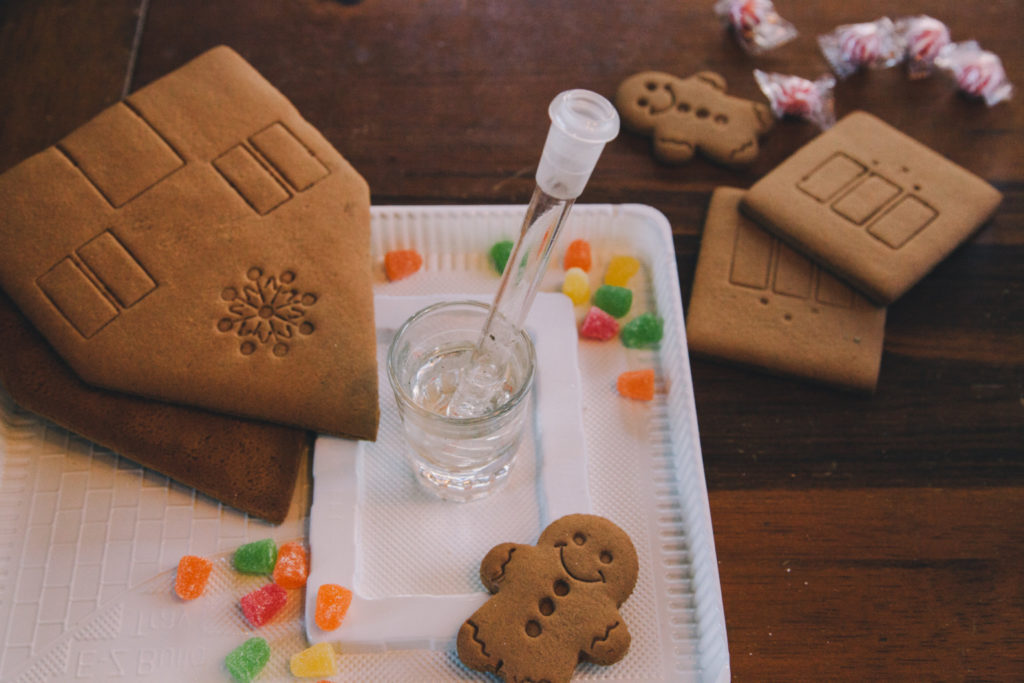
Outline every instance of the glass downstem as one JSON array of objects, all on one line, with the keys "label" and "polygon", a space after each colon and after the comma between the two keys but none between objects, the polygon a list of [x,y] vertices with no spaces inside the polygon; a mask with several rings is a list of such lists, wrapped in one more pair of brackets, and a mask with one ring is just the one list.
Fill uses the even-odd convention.
[{"label": "glass downstem", "polygon": [[524,323],[546,269],[553,247],[575,199],[559,199],[544,192],[540,187],[536,187],[524,217],[520,235],[506,264],[502,279],[477,344],[448,406],[447,415],[455,417],[471,417],[485,413],[505,382],[509,367],[509,355],[514,336]]},{"label": "glass downstem", "polygon": [[539,186],[535,188],[524,218],[520,235],[510,256],[477,347],[482,350],[492,339],[493,332],[492,328],[500,324],[511,326],[513,332],[522,327],[537,292],[552,250],[562,226],[574,203],[574,199],[558,199],[547,194]]}]

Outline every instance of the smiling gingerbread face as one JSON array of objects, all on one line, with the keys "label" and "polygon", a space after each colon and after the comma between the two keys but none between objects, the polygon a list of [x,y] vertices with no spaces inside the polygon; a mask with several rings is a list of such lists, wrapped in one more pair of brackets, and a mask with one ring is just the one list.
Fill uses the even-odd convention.
[{"label": "smiling gingerbread face", "polygon": [[753,162],[759,151],[758,137],[772,127],[774,121],[766,105],[726,95],[726,81],[714,72],[702,72],[684,79],[662,72],[650,71],[633,75],[621,83],[615,98],[615,104],[626,127],[636,132],[652,136],[655,156],[668,163],[682,163],[690,160],[697,151],[714,161],[731,166],[741,166]]},{"label": "smiling gingerbread face", "polygon": [[559,561],[568,578],[583,583],[604,583],[607,594],[620,605],[632,591],[635,585],[638,570],[637,555],[630,539],[620,528],[597,517],[589,515],[569,515],[554,522],[545,529],[538,542],[538,547],[549,547],[558,553]]}]

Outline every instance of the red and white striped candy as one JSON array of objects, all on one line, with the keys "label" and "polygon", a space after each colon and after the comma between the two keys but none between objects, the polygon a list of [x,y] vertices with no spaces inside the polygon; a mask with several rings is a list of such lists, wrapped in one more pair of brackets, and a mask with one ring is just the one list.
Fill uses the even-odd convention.
[{"label": "red and white striped candy", "polygon": [[905,38],[907,45],[907,56],[914,60],[931,63],[942,48],[950,42],[950,35],[949,30],[944,23],[931,17],[923,16],[915,18],[906,31]]}]

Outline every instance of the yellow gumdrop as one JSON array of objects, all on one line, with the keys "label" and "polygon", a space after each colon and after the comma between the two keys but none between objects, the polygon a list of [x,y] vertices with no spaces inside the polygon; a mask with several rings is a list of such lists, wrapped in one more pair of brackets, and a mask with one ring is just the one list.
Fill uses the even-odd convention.
[{"label": "yellow gumdrop", "polygon": [[321,642],[290,657],[290,670],[293,676],[306,678],[330,676],[336,674],[336,669],[334,651],[329,642]]},{"label": "yellow gumdrop", "polygon": [[567,269],[562,287],[562,292],[571,298],[575,305],[580,305],[585,303],[589,300],[590,292],[589,278],[586,272],[582,268],[576,267]]},{"label": "yellow gumdrop", "polygon": [[629,256],[616,256],[611,259],[604,278],[604,284],[622,287],[627,286],[629,279],[639,271],[640,264],[636,258]]}]

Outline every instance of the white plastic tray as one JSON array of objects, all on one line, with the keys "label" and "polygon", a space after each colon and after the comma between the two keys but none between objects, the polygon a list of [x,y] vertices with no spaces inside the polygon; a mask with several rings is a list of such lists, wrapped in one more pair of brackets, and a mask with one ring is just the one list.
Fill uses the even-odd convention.
[{"label": "white plastic tray", "polygon": [[[265,582],[230,570],[230,553],[241,543],[267,537],[282,541],[306,538],[312,485],[303,477],[286,522],[276,527],[254,520],[139,467],[21,410],[0,392],[0,681],[94,680],[229,680],[222,657],[251,634],[268,639],[273,657],[258,681],[290,680],[288,658],[308,645],[303,628],[303,594],[292,590],[284,613],[262,629],[251,630],[238,608],[238,597]],[[592,512],[609,517],[631,534],[642,561],[637,588],[621,609],[633,635],[631,651],[612,667],[579,666],[577,678],[622,681],[728,681],[729,661],[722,601],[696,421],[679,290],[669,224],[658,211],[639,205],[577,205],[559,245],[581,236],[591,241],[595,263],[591,272],[594,287],[612,255],[633,254],[645,267],[629,284],[634,291],[633,314],[655,309],[667,322],[660,351],[630,350],[618,343],[581,340],[578,348],[587,485]],[[515,238],[524,206],[474,206],[470,207],[374,207],[373,212],[373,258],[380,265],[387,250],[416,247],[425,257],[424,269],[407,279],[389,284],[379,266],[375,286],[377,295],[493,294],[498,281],[485,256],[495,240]],[[384,640],[374,652],[339,649],[337,680],[490,680],[461,666],[450,646],[414,647]],[[390,572],[371,572],[362,578],[367,595],[456,594],[475,580],[479,558],[460,575],[432,578],[438,585],[423,585],[424,574],[407,562]],[[186,552],[216,558],[212,583],[202,599],[183,604],[172,593],[175,565]],[[650,403],[628,401],[615,393],[615,379],[623,370],[654,366],[658,396]],[[362,539],[364,550],[386,554],[392,531]],[[541,290],[558,291],[562,269],[553,262]],[[548,513],[526,511],[538,533]],[[493,541],[535,542],[536,538],[499,538]]]}]

